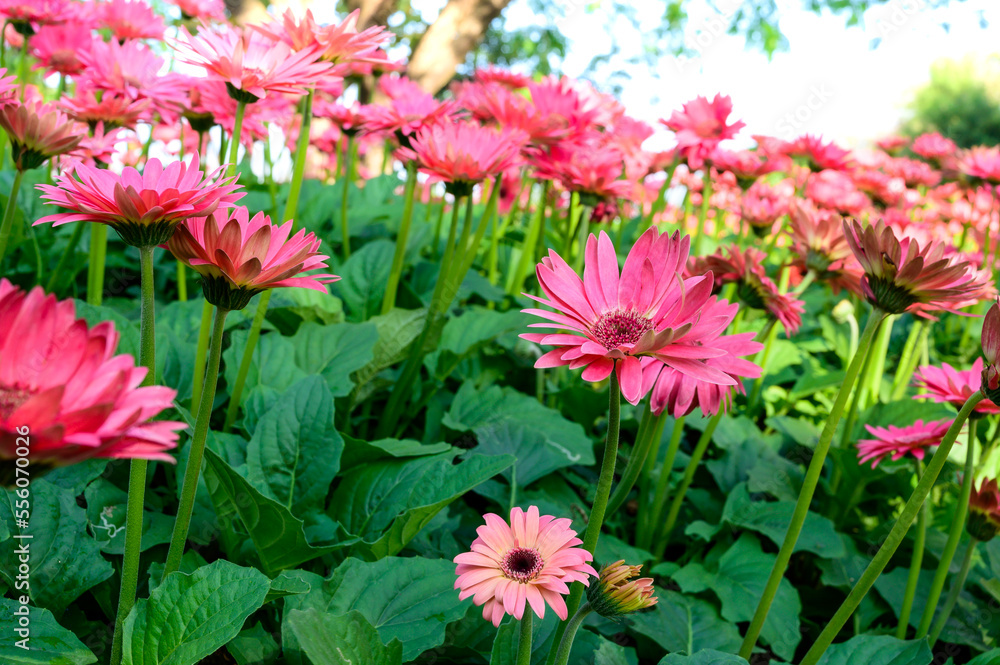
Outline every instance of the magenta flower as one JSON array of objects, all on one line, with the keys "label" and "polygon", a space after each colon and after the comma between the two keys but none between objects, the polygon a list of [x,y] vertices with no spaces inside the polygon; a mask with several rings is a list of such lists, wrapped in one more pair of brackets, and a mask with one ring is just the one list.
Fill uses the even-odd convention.
[{"label": "magenta flower", "polygon": [[966,178],[974,183],[980,183],[984,182],[995,186],[1000,184],[1000,150],[996,147],[985,147],[981,146],[965,151],[959,159],[958,164],[959,170]]},{"label": "magenta flower", "polygon": [[30,432],[29,460],[36,475],[46,468],[71,464],[91,457],[152,459],[173,462],[174,458],[167,451],[175,447],[184,423],[151,419],[171,406],[176,391],[160,386],[138,387],[148,372],[145,367],[136,367],[131,355],[113,355],[119,338],[112,322],[102,322],[92,328],[75,316],[74,300],[59,301],[38,287],[26,294],[5,279],[0,279],[0,485],[12,482],[18,437]]},{"label": "magenta flower", "polygon": [[530,308],[523,311],[548,320],[529,327],[554,328],[560,332],[521,334],[524,339],[557,348],[544,354],[534,365],[539,368],[567,366],[571,369],[583,368],[582,379],[589,381],[602,381],[615,371],[624,397],[634,405],[644,396],[641,357],[651,357],[680,372],[702,381],[733,386],[737,382],[729,374],[708,364],[706,360],[727,355],[728,349],[712,347],[711,341],[725,325],[716,317],[703,321],[703,310],[710,301],[713,281],[710,275],[681,279],[678,274],[683,268],[689,251],[689,237],[660,235],[654,227],[643,234],[630,251],[620,275],[614,245],[605,233],[588,238],[583,279],[552,249],[535,270],[545,298],[529,297],[557,311]]},{"label": "magenta flower", "polygon": [[623,179],[625,166],[624,155],[618,148],[604,143],[594,134],[580,136],[580,141],[564,141],[545,148],[529,148],[530,162],[535,168],[535,178],[557,181],[568,190],[577,192],[590,197],[589,205],[594,206],[600,201],[625,197],[632,191],[631,181]]},{"label": "magenta flower", "polygon": [[[969,370],[957,370],[947,363],[942,363],[942,367],[926,366],[919,367],[914,378],[915,385],[923,390],[916,398],[928,398],[938,402],[949,403],[959,408],[975,393],[981,389],[984,363],[982,358],[977,358]],[[983,399],[975,408],[974,413],[982,415],[1000,413],[1000,408],[989,399]]]},{"label": "magenta flower", "polygon": [[673,112],[669,119],[659,121],[676,134],[677,148],[681,155],[685,157],[692,168],[700,168],[705,159],[709,157],[722,140],[733,138],[745,124],[741,121],[729,122],[729,116],[732,111],[731,97],[718,94],[710,101],[705,97],[699,96],[683,105],[683,110]]},{"label": "magenta flower", "polygon": [[167,241],[178,223],[187,218],[210,215],[219,207],[229,207],[245,193],[237,192],[236,178],[225,178],[223,168],[205,176],[198,168],[198,156],[194,155],[190,165],[177,161],[164,167],[158,159],[149,159],[142,174],[128,166],[118,175],[108,170],[79,165],[72,174],[63,173],[57,180],[57,186],[38,185],[46,202],[70,210],[40,218],[35,224],[52,223],[56,226],[67,223],[83,221],[107,224],[116,230],[125,242],[137,246],[159,245]]},{"label": "magenta flower", "polygon": [[450,183],[466,183],[470,185],[497,175],[520,164],[520,151],[527,137],[523,133],[484,127],[473,121],[462,121],[451,123],[438,123],[421,129],[411,138],[409,147],[401,148],[397,154],[402,159],[415,161],[420,171],[431,176],[432,180]]},{"label": "magenta flower", "polygon": [[69,76],[74,76],[83,72],[84,65],[79,56],[81,52],[89,51],[95,39],[89,30],[82,30],[76,25],[42,26],[31,38],[29,44],[33,54],[38,61],[35,66],[36,69],[46,69],[49,73],[56,72]]},{"label": "magenta flower", "polygon": [[849,151],[838,146],[834,142],[824,143],[821,137],[809,134],[805,134],[791,143],[784,146],[784,153],[790,157],[803,159],[812,171],[817,172],[828,169],[835,170],[846,170],[854,163]]},{"label": "magenta flower", "polygon": [[77,54],[85,68],[79,76],[79,86],[86,89],[103,91],[133,101],[148,99],[153,107],[162,114],[176,115],[181,106],[187,89],[186,77],[174,73],[160,74],[165,62],[143,43],[137,40],[129,40],[120,45],[117,40],[106,41],[94,40],[89,50]]},{"label": "magenta flower", "polygon": [[180,260],[202,275],[206,299],[211,303],[229,310],[243,309],[252,297],[264,290],[279,287],[300,287],[326,292],[325,284],[340,278],[331,274],[305,275],[308,271],[326,267],[327,256],[318,253],[320,242],[313,234],[301,229],[294,236],[289,237],[293,227],[291,219],[279,227],[272,225],[269,217],[259,211],[251,220],[247,209],[241,206],[230,212],[218,212],[206,218],[192,218],[181,223],[168,241],[168,248]]},{"label": "magenta flower", "polygon": [[158,40],[163,38],[165,27],[162,17],[154,12],[151,6],[139,0],[108,0],[96,6],[100,24],[110,29],[113,38],[120,42],[131,39],[154,39]]},{"label": "magenta flower", "polygon": [[506,613],[520,620],[528,607],[540,618],[544,618],[547,604],[561,620],[567,620],[567,609],[563,596],[569,594],[569,585],[576,580],[589,586],[589,577],[598,575],[589,563],[593,556],[580,546],[582,542],[571,528],[571,519],[540,515],[537,506],[530,506],[526,512],[516,507],[510,511],[510,525],[496,514],[490,513],[484,516],[486,524],[477,528],[478,537],[472,544],[470,550],[455,557],[457,579],[454,587],[460,590],[459,600],[472,597],[475,605],[483,607],[483,618],[498,626]]},{"label": "magenta flower", "polygon": [[912,425],[901,427],[890,425],[886,428],[866,425],[866,428],[875,439],[862,439],[858,441],[858,457],[861,464],[871,461],[873,470],[883,460],[889,456],[894,462],[909,454],[918,460],[922,460],[928,448],[939,445],[953,421],[948,419],[926,422],[917,419]]}]

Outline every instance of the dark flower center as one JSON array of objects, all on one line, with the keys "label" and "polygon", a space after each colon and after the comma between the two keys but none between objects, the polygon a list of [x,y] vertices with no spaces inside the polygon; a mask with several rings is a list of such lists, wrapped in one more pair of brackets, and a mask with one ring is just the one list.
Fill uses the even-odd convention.
[{"label": "dark flower center", "polygon": [[638,342],[646,332],[653,329],[653,324],[650,319],[634,311],[622,310],[618,309],[602,314],[591,330],[592,336],[607,349],[612,350],[624,345],[632,345]]},{"label": "dark flower center", "polygon": [[504,556],[500,565],[502,573],[508,578],[523,583],[534,579],[542,570],[544,563],[539,552],[532,548],[519,548],[510,549]]},{"label": "dark flower center", "polygon": [[7,420],[17,409],[17,408],[31,397],[31,393],[26,390],[18,388],[12,388],[0,386],[0,419]]},{"label": "dark flower center", "polygon": [[867,298],[870,303],[891,314],[900,314],[904,312],[912,305],[919,302],[919,298],[906,288],[900,285],[896,284],[894,280],[870,275],[866,275],[862,283]]}]

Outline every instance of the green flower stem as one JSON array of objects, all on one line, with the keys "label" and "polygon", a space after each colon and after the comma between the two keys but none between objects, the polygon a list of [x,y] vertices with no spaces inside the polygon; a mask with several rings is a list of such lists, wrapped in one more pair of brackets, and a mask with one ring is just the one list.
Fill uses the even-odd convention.
[{"label": "green flower stem", "polygon": [[932,648],[943,630],[953,610],[964,587],[971,565],[972,559],[979,541],[975,537],[971,537],[963,559],[960,570],[954,580],[943,608],[929,635],[929,644]]},{"label": "green flower stem", "polygon": [[929,462],[925,471],[885,540],[873,559],[845,600],[801,661],[799,665],[815,665],[862,601],[888,563],[903,540],[910,526],[917,515],[946,463],[954,442],[966,421],[976,406],[984,397],[981,392],[975,392],[966,402],[947,431],[941,443]]},{"label": "green flower stem", "polygon": [[641,426],[636,438],[636,442],[629,457],[626,467],[608,503],[607,511],[613,514],[622,506],[635,484],[645,464],[648,455],[653,446],[654,441],[658,441],[662,436],[666,418],[666,411],[662,412],[658,415],[652,415],[647,406],[643,415],[643,422],[645,429]]},{"label": "green flower stem", "polygon": [[575,636],[587,615],[592,611],[590,604],[585,602],[580,608],[565,624],[560,624],[566,627],[561,639],[558,643],[558,650],[555,655],[555,665],[567,665],[575,638]]},{"label": "green flower stem", "polygon": [[225,327],[225,321],[228,310],[216,307],[207,371],[199,405],[194,433],[191,440],[179,504],[161,582],[171,573],[179,569],[190,525],[209,427],[209,423],[215,396],[221,358],[221,349]]},{"label": "green flower stem", "polygon": [[530,607],[525,607],[524,613],[520,621],[519,640],[516,661],[516,665],[530,665],[532,646],[532,622],[533,612]]},{"label": "green flower stem", "polygon": [[272,290],[268,289],[260,295],[244,351],[238,371],[236,380],[231,391],[226,416],[222,432],[228,432],[234,424],[240,405],[245,384],[266,315]]},{"label": "green flower stem", "polygon": [[91,230],[88,270],[87,303],[96,306],[100,306],[102,302],[107,246],[107,225],[95,223],[91,225]]},{"label": "green flower stem", "polygon": [[874,345],[871,354],[870,368],[867,383],[868,388],[865,394],[867,398],[862,404],[862,408],[867,408],[880,401],[881,386],[885,368],[885,362],[892,331],[896,316],[888,316],[880,328]]},{"label": "green flower stem", "polygon": [[24,173],[18,169],[15,173],[10,194],[6,205],[2,222],[0,225],[0,263],[5,256],[10,237],[17,208],[17,199]]},{"label": "green flower stem", "polygon": [[711,167],[706,163],[704,167],[705,171],[703,181],[702,199],[699,214],[698,225],[691,249],[691,256],[699,256],[706,225],[707,221],[707,215],[710,205],[710,200],[712,193]]},{"label": "green flower stem", "polygon": [[525,237],[522,243],[521,253],[515,268],[510,274],[506,289],[509,295],[516,295],[522,288],[525,280],[529,274],[530,268],[535,259],[536,251],[542,233],[546,204],[551,183],[547,180],[542,183],[541,195],[535,213],[530,223]]},{"label": "green flower stem", "polygon": [[[407,174],[404,193],[404,207],[396,240],[395,248],[381,309],[381,314],[386,315],[395,305],[396,295],[403,267],[411,224],[414,204],[417,169],[416,161],[409,161],[406,166]],[[345,236],[344,243],[349,245],[349,239]],[[344,200],[346,200],[346,178]],[[345,223],[343,228],[347,228]]]},{"label": "green flower stem", "polygon": [[578,223],[579,199],[579,193],[575,191],[571,191],[570,198],[566,218],[566,235],[564,239],[563,252],[563,257],[567,262],[571,262],[577,223]]},{"label": "green flower stem", "polygon": [[29,36],[22,36],[22,42],[18,67],[18,77],[20,85],[19,94],[19,101],[23,103],[25,99],[25,91],[28,80],[28,48]]},{"label": "green flower stem", "polygon": [[[615,367],[610,374],[608,429],[600,474],[591,511],[583,539],[583,548],[594,554],[604,519],[613,480],[617,458],[620,421],[620,410],[621,392]],[[573,582],[567,604],[568,615],[574,615],[580,607],[585,587],[579,582]],[[563,621],[557,630],[548,660],[554,659],[558,650],[562,648],[561,638],[567,630],[567,624]]]},{"label": "green flower stem", "polygon": [[[353,164],[357,149],[353,136],[348,135],[346,143],[343,149],[344,155],[344,178],[341,201],[341,210],[342,252],[344,260],[350,258],[350,235],[348,215],[348,196],[349,186],[352,179]],[[413,188],[411,184],[410,194],[405,205],[409,206],[409,216],[412,216],[412,194]],[[409,231],[409,217],[404,220],[406,227],[405,232],[401,222],[400,236]],[[397,249],[401,238],[397,237]],[[404,251],[406,242],[404,236],[403,241]],[[404,218],[408,214],[404,211]],[[386,171],[383,166],[382,172]]]},{"label": "green flower stem", "polygon": [[[662,512],[665,507],[670,478],[683,433],[685,417],[676,419],[674,426],[651,503],[645,504],[640,504],[640,520],[639,531],[636,537],[636,545],[648,551],[652,549],[654,533],[661,520]],[[655,470],[656,455],[650,457],[645,474],[647,481],[651,478]],[[649,493],[648,489],[639,493],[642,501],[649,501]]]},{"label": "green flower stem", "polygon": [[213,305],[204,299],[198,339],[196,349],[196,356],[193,374],[191,408],[200,404],[200,398],[204,375],[206,359],[211,332]]},{"label": "green flower stem", "polygon": [[656,215],[663,211],[666,205],[666,196],[671,184],[674,172],[679,163],[679,157],[675,156],[672,162],[666,171],[666,176],[663,184],[659,190],[657,196],[651,204],[650,213],[643,223],[640,232],[644,232],[654,223]]},{"label": "green flower stem", "polygon": [[915,318],[909,334],[903,348],[893,381],[890,400],[895,401],[901,400],[904,396],[910,380],[915,369],[918,357],[916,351],[920,338],[928,333],[929,326],[922,318]]},{"label": "green flower stem", "polygon": [[974,475],[976,419],[969,419],[968,439],[961,486],[957,504],[952,519],[948,538],[936,571],[916,635],[917,640],[929,635],[935,612],[947,578],[951,564],[960,542],[964,529]]},{"label": "green flower stem", "polygon": [[442,195],[441,201],[435,223],[434,232],[434,241],[432,249],[432,259],[436,261],[439,257],[441,237],[441,230],[447,206],[446,196]]},{"label": "green flower stem", "polygon": [[[463,244],[459,245],[459,257],[454,270],[449,273],[449,293],[456,294],[460,286],[475,260],[487,230],[491,225],[497,213],[498,198],[500,189],[498,176],[495,185],[492,189],[482,218],[470,244],[463,233]],[[451,304],[450,299],[439,311],[443,314]]]},{"label": "green flower stem", "polygon": [[179,302],[187,302],[187,290],[186,267],[182,261],[178,260],[176,261],[177,267],[177,277],[178,299]]},{"label": "green flower stem", "polygon": [[762,368],[762,376],[755,381],[750,395],[748,399],[747,413],[752,413],[755,411],[757,402],[760,397],[765,377],[763,374],[769,362],[772,352],[774,342],[777,336],[777,319],[771,316],[756,337],[758,341],[763,340],[764,347],[755,360],[755,364]]},{"label": "green flower stem", "polygon": [[45,290],[50,293],[55,293],[60,284],[63,271],[74,256],[84,230],[88,225],[81,223],[76,223],[74,227],[72,234],[68,241],[67,246],[61,256],[46,285]]},{"label": "green flower stem", "polygon": [[[919,580],[924,554],[928,521],[930,516],[930,503],[925,503],[917,518],[917,530],[915,536],[908,577],[896,633],[897,638],[903,640],[906,636],[915,595]],[[923,464],[921,460],[914,460],[917,479],[923,475]]]},{"label": "green flower stem", "polygon": [[234,123],[234,127],[230,143],[229,161],[227,169],[227,176],[237,175],[238,157],[243,120],[245,112],[246,102],[241,101],[237,101]]},{"label": "green flower stem", "polygon": [[654,539],[654,555],[661,555],[668,543],[670,536],[677,521],[686,493],[693,481],[698,467],[705,453],[724,412],[722,408],[711,418],[693,450],[680,485],[672,501],[666,520],[658,525]]},{"label": "green flower stem", "polygon": [[446,266],[450,265],[451,258],[454,253],[454,247],[462,199],[458,196],[453,203],[451,224],[439,275],[428,308],[427,316],[420,334],[410,347],[407,358],[399,378],[392,390],[376,431],[376,438],[384,438],[390,436],[397,424],[403,407],[410,394],[410,387],[419,374],[422,362],[424,346],[437,317],[437,304],[445,287],[446,275]]},{"label": "green flower stem", "polygon": [[511,207],[496,231],[492,234],[489,248],[488,259],[487,273],[491,284],[496,284],[499,278],[498,269],[498,245],[505,235],[507,230],[519,212],[519,202],[526,186],[531,186],[527,180],[523,178],[516,196],[511,203]]},{"label": "green flower stem", "polygon": [[751,655],[787,567],[808,513],[810,503],[817,487],[834,434],[843,414],[846,403],[870,348],[877,328],[886,315],[882,310],[872,309],[860,340],[858,350],[848,368],[807,470],[793,514],[792,519],[739,653],[746,660]]},{"label": "green flower stem", "polygon": [[296,145],[296,152],[293,166],[293,170],[288,197],[282,216],[282,223],[295,218],[301,191],[310,136],[314,90],[310,88],[304,98],[301,114],[301,120],[299,134]]},{"label": "green flower stem", "polygon": [[[122,627],[125,619],[134,605],[138,583],[147,461],[143,459],[131,459],[126,513],[124,555],[118,606],[112,645],[111,663],[117,665],[121,662],[123,634]],[[141,299],[139,363],[149,370],[141,385],[145,386],[152,385],[155,381],[155,305],[153,268],[154,258],[154,246],[139,247],[140,257]]]}]

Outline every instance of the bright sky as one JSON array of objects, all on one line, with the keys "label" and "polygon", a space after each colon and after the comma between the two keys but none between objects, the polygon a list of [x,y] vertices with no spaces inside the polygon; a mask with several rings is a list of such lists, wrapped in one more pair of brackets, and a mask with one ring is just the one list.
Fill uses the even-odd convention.
[{"label": "bright sky", "polygon": [[[734,103],[734,114],[746,122],[743,137],[759,133],[791,138],[805,132],[818,133],[848,145],[859,145],[893,131],[913,90],[928,80],[931,63],[941,58],[961,58],[969,53],[982,57],[996,52],[1000,34],[1000,4],[994,0],[953,1],[946,9],[929,10],[923,0],[893,0],[866,13],[863,25],[847,29],[844,16],[817,15],[802,9],[802,0],[778,0],[780,26],[790,44],[787,51],[776,53],[770,63],[762,52],[746,47],[744,36],[719,34],[719,18],[740,5],[739,0],[716,0],[717,12],[704,0],[690,0],[687,44],[698,51],[691,59],[664,58],[654,78],[650,72],[628,68],[634,79],[625,83],[622,100],[631,114],[653,124],[696,95],[730,94]],[[579,7],[559,28],[570,37],[570,49],[565,66],[568,75],[580,75],[597,50],[607,51],[609,16],[599,6],[588,12],[586,0],[552,0],[563,8]],[[659,21],[664,3],[658,0],[643,0],[635,4],[648,22]],[[511,24],[530,21],[525,2],[514,2],[508,9]],[[639,41],[619,38],[620,45],[637,48]],[[870,43],[881,37],[881,43],[873,50]],[[612,69],[622,68],[625,55]],[[981,17],[989,26],[981,27]]]}]

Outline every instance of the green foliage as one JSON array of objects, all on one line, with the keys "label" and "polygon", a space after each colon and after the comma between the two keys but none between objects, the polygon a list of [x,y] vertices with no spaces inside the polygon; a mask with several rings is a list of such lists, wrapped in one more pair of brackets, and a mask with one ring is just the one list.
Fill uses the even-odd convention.
[{"label": "green foliage", "polygon": [[[29,606],[22,606],[18,601],[7,598],[0,598],[0,628],[5,636],[0,645],[0,657],[6,665],[89,665],[97,662],[97,658],[80,640],[74,633],[60,626],[48,610]],[[26,610],[26,624],[31,630],[25,645],[29,648],[24,648],[16,643],[25,638],[15,631],[26,626],[20,620]]]},{"label": "green foliage", "polygon": [[964,60],[942,60],[932,64],[929,82],[915,92],[909,108],[911,115],[902,127],[907,134],[915,136],[925,132],[937,132],[954,141],[959,147],[966,148],[982,145],[994,145],[1000,142],[1000,68],[994,59],[980,64],[968,58]]}]

